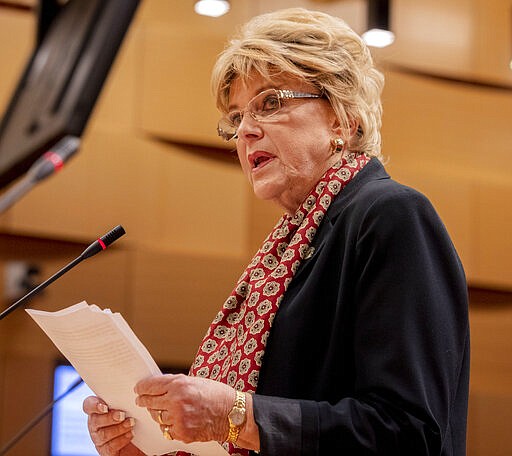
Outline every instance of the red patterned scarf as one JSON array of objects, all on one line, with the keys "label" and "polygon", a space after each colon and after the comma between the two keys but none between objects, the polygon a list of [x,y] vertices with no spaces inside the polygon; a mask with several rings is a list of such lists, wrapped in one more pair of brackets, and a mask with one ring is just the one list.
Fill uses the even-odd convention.
[{"label": "red patterned scarf", "polygon": [[[302,260],[312,254],[310,245],[321,222],[333,199],[369,161],[369,157],[362,155],[357,156],[349,154],[326,172],[293,216],[287,214],[283,215],[252,260],[238,281],[236,287],[226,301],[209,328],[197,353],[189,375],[205,377],[226,383],[240,391],[255,392],[258,382],[258,376],[273,321],[282,299]],[[230,454],[248,454],[245,450],[241,450],[229,445]]]}]

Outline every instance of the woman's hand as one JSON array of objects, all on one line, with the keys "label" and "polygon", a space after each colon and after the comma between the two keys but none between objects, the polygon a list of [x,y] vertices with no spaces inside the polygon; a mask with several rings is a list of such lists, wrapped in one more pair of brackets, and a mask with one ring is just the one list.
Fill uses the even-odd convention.
[{"label": "woman's hand", "polygon": [[91,396],[84,400],[83,407],[84,412],[88,415],[88,429],[92,440],[98,452],[101,456],[144,456],[144,454],[130,442],[134,436],[132,431],[134,423],[133,418],[126,418],[125,412],[117,410],[109,410],[107,405],[97,397]]},{"label": "woman's hand", "polygon": [[160,424],[163,431],[167,426],[172,438],[188,443],[196,441],[224,441],[227,437],[229,428],[227,416],[233,405],[235,398],[235,390],[225,384],[208,379],[177,374],[179,375],[165,375],[146,379],[139,382],[135,387],[135,391],[138,396],[136,400],[137,405],[148,409],[153,419]]}]

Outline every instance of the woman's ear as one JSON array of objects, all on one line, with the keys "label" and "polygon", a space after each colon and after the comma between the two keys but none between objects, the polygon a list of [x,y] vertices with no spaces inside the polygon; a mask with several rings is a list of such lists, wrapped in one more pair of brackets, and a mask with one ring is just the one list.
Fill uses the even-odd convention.
[{"label": "woman's ear", "polygon": [[334,137],[343,137],[342,132],[343,134],[343,129],[339,120],[337,116],[335,115],[334,114],[331,125],[331,129],[334,135]]},{"label": "woman's ear", "polygon": [[351,117],[349,121],[350,131],[350,137],[352,137],[356,135],[359,127],[359,123],[356,119],[352,118]]},{"label": "woman's ear", "polygon": [[356,135],[359,127],[359,122],[353,118],[348,118],[348,128],[342,126],[337,116],[335,116],[332,123],[331,128],[335,137],[340,137],[346,140],[350,140],[354,136]]}]

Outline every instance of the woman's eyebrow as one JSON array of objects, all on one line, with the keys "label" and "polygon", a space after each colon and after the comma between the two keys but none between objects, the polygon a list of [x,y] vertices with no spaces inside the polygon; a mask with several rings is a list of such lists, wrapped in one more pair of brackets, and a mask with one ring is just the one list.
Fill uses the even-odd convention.
[{"label": "woman's eyebrow", "polygon": [[[273,89],[278,89],[280,88],[280,84],[268,84],[257,88],[259,89],[254,92],[254,94],[251,98],[251,100],[255,96],[266,90]],[[231,104],[229,105],[228,106],[228,111],[231,111],[239,109],[238,105],[236,104]]]}]

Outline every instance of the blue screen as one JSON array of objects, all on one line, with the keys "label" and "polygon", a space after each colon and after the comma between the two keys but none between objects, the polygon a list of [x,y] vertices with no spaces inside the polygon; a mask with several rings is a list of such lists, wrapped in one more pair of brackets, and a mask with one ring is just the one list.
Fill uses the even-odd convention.
[{"label": "blue screen", "polygon": [[[53,408],[52,423],[51,456],[97,456],[97,452],[89,436],[87,428],[87,416],[82,409],[82,402],[86,397],[94,394],[85,383],[82,383],[57,403]],[[54,378],[54,400],[66,392],[69,388],[79,377],[73,366],[61,365],[55,369]]]}]

